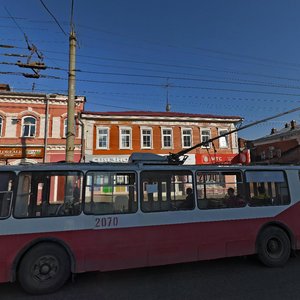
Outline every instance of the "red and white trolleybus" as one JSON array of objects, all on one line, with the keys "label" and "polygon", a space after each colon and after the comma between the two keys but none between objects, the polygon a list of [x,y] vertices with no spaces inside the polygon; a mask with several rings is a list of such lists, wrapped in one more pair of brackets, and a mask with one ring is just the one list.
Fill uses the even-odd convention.
[{"label": "red and white trolleybus", "polygon": [[0,171],[0,282],[11,282],[18,280],[23,288],[29,293],[47,293],[55,291],[62,286],[71,274],[97,270],[102,271],[161,265],[226,257],[256,254],[265,265],[273,267],[285,265],[292,251],[300,248],[300,166],[199,166],[175,165],[166,163],[161,156],[145,157],[133,156],[130,163],[122,164],[100,164],[92,163],[72,164],[62,163],[39,165],[1,166]]}]

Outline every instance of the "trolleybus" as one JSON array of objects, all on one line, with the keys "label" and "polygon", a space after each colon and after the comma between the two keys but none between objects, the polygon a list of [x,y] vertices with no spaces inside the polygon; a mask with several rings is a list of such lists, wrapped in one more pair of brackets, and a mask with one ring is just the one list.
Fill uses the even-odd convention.
[{"label": "trolleybus", "polygon": [[53,292],[62,286],[71,274],[92,271],[103,271],[162,265],[228,257],[257,254],[262,263],[271,267],[283,266],[289,258],[292,251],[300,248],[300,166],[248,166],[230,165],[194,166],[170,164],[162,157],[153,155],[145,157],[136,153],[127,164],[69,163],[60,163],[36,165],[0,166],[0,282],[11,282],[18,280],[26,292],[39,294]]}]

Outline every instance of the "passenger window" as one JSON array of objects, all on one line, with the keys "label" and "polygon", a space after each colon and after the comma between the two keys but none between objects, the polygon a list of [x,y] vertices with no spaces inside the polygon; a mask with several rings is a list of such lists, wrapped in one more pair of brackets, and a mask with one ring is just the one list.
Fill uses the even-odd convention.
[{"label": "passenger window", "polygon": [[78,215],[81,212],[82,196],[82,174],[79,172],[22,172],[19,176],[14,214],[16,218],[37,217],[62,216]]},{"label": "passenger window", "polygon": [[192,173],[188,171],[146,171],[141,173],[141,209],[145,212],[152,212],[176,210],[183,210],[192,209],[195,207],[194,190],[193,186]]},{"label": "passenger window", "polygon": [[0,218],[4,218],[8,217],[10,213],[11,203],[12,197],[13,183],[15,179],[15,174],[10,172],[1,172],[0,175]]},{"label": "passenger window", "polygon": [[250,206],[258,206],[281,205],[286,205],[290,203],[290,199],[288,187],[286,179],[283,171],[246,171],[246,181],[249,192],[248,201]]},{"label": "passenger window", "polygon": [[88,172],[85,193],[85,204],[84,211],[88,214],[118,214],[133,213],[137,211],[136,181],[136,177],[134,173],[99,172]]},{"label": "passenger window", "polygon": [[231,208],[238,208],[246,206],[246,202],[243,195],[244,195],[242,180],[242,176],[241,172],[232,172],[229,171],[225,172],[197,172],[197,191],[198,207],[201,209]]}]

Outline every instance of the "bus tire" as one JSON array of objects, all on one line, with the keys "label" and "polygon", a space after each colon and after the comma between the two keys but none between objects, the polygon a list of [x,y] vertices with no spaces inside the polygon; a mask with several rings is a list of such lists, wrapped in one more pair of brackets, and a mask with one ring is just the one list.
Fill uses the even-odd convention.
[{"label": "bus tire", "polygon": [[258,256],[261,262],[265,265],[269,267],[280,267],[285,265],[290,256],[291,252],[291,243],[289,238],[285,231],[278,227],[270,226],[263,230],[259,236],[258,240],[257,249]]},{"label": "bus tire", "polygon": [[61,246],[51,243],[42,243],[35,246],[25,254],[20,263],[18,270],[18,280],[25,291],[32,294],[42,294],[51,293],[57,290],[64,285],[70,275],[70,259],[66,251]]}]

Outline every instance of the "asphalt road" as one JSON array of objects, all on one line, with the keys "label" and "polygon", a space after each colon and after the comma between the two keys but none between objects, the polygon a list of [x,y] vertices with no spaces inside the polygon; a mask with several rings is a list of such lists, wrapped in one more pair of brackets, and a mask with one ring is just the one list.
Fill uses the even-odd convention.
[{"label": "asphalt road", "polygon": [[264,299],[300,299],[300,252],[297,257],[292,257],[284,268],[267,268],[260,264],[255,257],[242,257],[176,265],[101,273],[97,272],[81,274],[76,276],[72,283],[71,279],[61,290],[53,294],[40,296],[32,296],[25,294],[17,284],[0,284],[0,300],[23,299],[55,300],[80,299],[123,300],[128,299],[132,300],[137,299],[146,300],[160,299],[164,300],[169,299],[175,300],[180,299],[232,299],[253,299],[257,300]]}]

